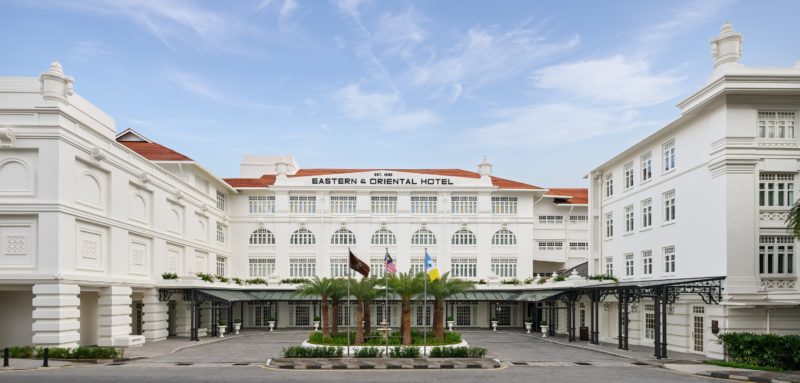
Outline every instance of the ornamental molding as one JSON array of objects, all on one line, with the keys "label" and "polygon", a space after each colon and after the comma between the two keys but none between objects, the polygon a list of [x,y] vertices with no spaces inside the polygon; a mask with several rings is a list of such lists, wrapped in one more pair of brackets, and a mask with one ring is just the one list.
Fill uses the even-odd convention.
[{"label": "ornamental molding", "polygon": [[16,135],[14,131],[9,127],[0,127],[0,148],[11,148],[15,146]]},{"label": "ornamental molding", "polygon": [[772,278],[768,279],[761,279],[761,286],[762,290],[777,289],[795,289],[797,285],[797,278]]}]

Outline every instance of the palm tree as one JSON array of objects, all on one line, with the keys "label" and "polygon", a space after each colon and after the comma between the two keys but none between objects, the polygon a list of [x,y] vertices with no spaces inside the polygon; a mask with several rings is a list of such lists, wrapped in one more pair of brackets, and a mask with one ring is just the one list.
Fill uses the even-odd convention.
[{"label": "palm tree", "polygon": [[299,288],[297,292],[299,295],[312,296],[319,296],[321,300],[322,333],[324,337],[328,337],[330,335],[329,322],[329,308],[328,299],[337,287],[332,279],[315,277],[314,279],[305,283]]},{"label": "palm tree", "polygon": [[366,321],[364,313],[366,308],[368,311],[368,302],[370,302],[377,297],[380,291],[375,288],[377,281],[375,278],[365,278],[359,279],[354,279],[350,280],[351,285],[350,289],[352,294],[357,301],[356,326],[356,335],[355,344],[359,345],[364,343],[365,326],[361,324]]},{"label": "palm tree", "polygon": [[347,280],[343,279],[336,278],[331,280],[333,287],[330,292],[329,295],[332,304],[331,317],[331,334],[338,334],[338,320],[339,304],[342,298],[344,298],[347,294]]},{"label": "palm tree", "polygon": [[800,238],[800,199],[796,200],[790,210],[789,210],[786,221],[786,225],[787,229],[791,231],[795,238]]},{"label": "palm tree", "polygon": [[402,309],[402,319],[401,323],[402,337],[402,343],[409,346],[412,342],[411,338],[410,315],[411,300],[423,291],[423,280],[424,274],[419,274],[413,275],[409,273],[399,273],[390,277],[389,284],[390,290],[400,296]]},{"label": "palm tree", "polygon": [[474,283],[456,278],[449,278],[449,271],[438,279],[428,284],[428,295],[434,296],[434,313],[433,330],[435,334],[435,338],[440,342],[444,340],[444,301],[449,297],[462,292],[472,289],[474,287]]}]

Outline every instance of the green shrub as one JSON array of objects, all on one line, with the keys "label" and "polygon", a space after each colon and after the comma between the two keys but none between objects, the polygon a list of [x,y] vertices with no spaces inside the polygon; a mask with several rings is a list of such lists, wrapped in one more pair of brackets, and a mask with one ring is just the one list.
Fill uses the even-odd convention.
[{"label": "green shrub", "polygon": [[[321,332],[311,332],[308,338],[308,342],[314,344],[323,345],[344,346],[348,345],[347,332],[340,332],[324,338]],[[436,341],[433,333],[429,332],[427,336],[428,345],[444,345],[457,344],[462,341],[460,333],[448,331],[444,336],[444,342],[440,342]],[[374,331],[365,336],[364,346],[385,346],[387,342],[380,331]],[[402,335],[398,330],[389,334],[388,345],[398,346],[402,344]],[[424,345],[424,336],[422,332],[418,331],[411,331],[412,345]],[[350,344],[355,346],[355,331],[350,333]]]},{"label": "green shrub", "polygon": [[552,278],[554,282],[559,282],[567,280],[565,279],[567,278],[563,275],[557,275],[556,277]]},{"label": "green shrub", "polygon": [[786,370],[800,370],[800,336],[796,335],[778,336],[780,335],[766,334],[742,333],[733,332],[721,334],[717,336],[723,341],[729,361],[757,366],[763,366]]},{"label": "green shrub", "polygon": [[[115,348],[111,347],[80,346],[76,348],[48,347],[48,357],[56,359],[114,359],[119,357],[119,353]],[[44,354],[44,347],[39,347],[35,349],[37,359],[38,358],[43,358]]]},{"label": "green shrub", "polygon": [[547,278],[542,277],[542,278],[538,280],[537,284],[543,284],[547,282]]},{"label": "green shrub", "polygon": [[215,278],[213,275],[207,273],[199,272],[195,274],[198,277],[202,280],[206,282],[214,282]]},{"label": "green shrub", "polygon": [[304,278],[287,278],[280,280],[281,285],[282,284],[303,284],[308,282],[311,280]]},{"label": "green shrub", "polygon": [[392,358],[420,358],[420,348],[413,346],[401,346],[390,349],[389,356]]},{"label": "green shrub", "polygon": [[310,347],[295,346],[283,349],[283,355],[287,358],[328,358],[341,357],[343,352],[343,348],[330,346],[326,347]]},{"label": "green shrub", "polygon": [[176,273],[166,272],[161,274],[163,280],[175,280],[179,279],[178,275]]},{"label": "green shrub", "polygon": [[512,278],[514,279],[503,280],[502,279],[501,284],[508,285],[519,285],[520,283],[520,281],[516,278]]},{"label": "green shrub", "polygon": [[244,283],[244,282],[241,278],[235,277],[231,278],[231,279],[235,284],[239,285],[243,285]]},{"label": "green shrub", "polygon": [[592,280],[602,281],[609,280],[616,282],[619,280],[615,277],[610,275],[601,274],[597,274],[599,275],[595,275],[587,277],[587,279]]},{"label": "green shrub", "polygon": [[432,358],[481,358],[485,357],[487,351],[485,348],[477,347],[441,347],[437,346],[432,348],[429,356]]},{"label": "green shrub", "polygon": [[15,347],[9,347],[9,356],[12,358],[32,358],[34,355],[34,348],[31,346],[19,346]]},{"label": "green shrub", "polygon": [[355,351],[354,357],[359,358],[378,358],[382,357],[384,352],[382,349],[375,347],[362,347]]},{"label": "green shrub", "polygon": [[252,278],[244,281],[247,284],[254,284],[252,285],[262,284],[267,285],[268,283],[267,281],[262,278]]}]

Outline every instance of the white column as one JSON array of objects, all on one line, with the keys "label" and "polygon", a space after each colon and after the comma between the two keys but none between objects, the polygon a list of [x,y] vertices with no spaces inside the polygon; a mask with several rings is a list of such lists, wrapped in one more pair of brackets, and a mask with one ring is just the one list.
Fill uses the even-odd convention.
[{"label": "white column", "polygon": [[[175,307],[175,327],[176,335],[180,337],[191,337],[191,316],[190,305],[186,302],[181,299],[177,299]],[[177,296],[180,298],[180,295]]]},{"label": "white column", "polygon": [[158,341],[166,339],[168,335],[168,303],[159,301],[158,289],[148,289],[144,294],[142,302],[143,304],[143,332],[144,336],[148,342]]},{"label": "white column", "polygon": [[131,299],[132,290],[130,287],[122,286],[112,286],[101,289],[98,301],[98,346],[125,347],[140,345],[144,343],[144,336],[131,335],[132,311],[132,297]]},{"label": "white column", "polygon": [[48,346],[77,347],[79,342],[80,316],[79,306],[81,301],[78,297],[81,288],[77,285],[71,284],[39,284],[33,286],[33,322],[32,326],[33,334],[33,345],[38,346]]}]

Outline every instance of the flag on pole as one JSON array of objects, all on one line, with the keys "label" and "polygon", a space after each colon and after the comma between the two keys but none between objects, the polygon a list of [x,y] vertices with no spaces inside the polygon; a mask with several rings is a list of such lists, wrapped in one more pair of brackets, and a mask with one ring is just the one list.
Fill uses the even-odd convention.
[{"label": "flag on pole", "polygon": [[386,272],[391,273],[395,273],[397,272],[397,268],[394,262],[393,258],[392,258],[387,250],[385,254],[384,261],[384,267]]},{"label": "flag on pole", "polygon": [[359,273],[364,277],[368,277],[370,270],[370,266],[355,256],[353,252],[350,249],[349,254],[349,267],[353,270]]},{"label": "flag on pole", "polygon": [[439,272],[437,267],[428,253],[426,248],[424,260],[425,264],[425,271],[428,275],[431,281],[433,281],[439,278]]}]

